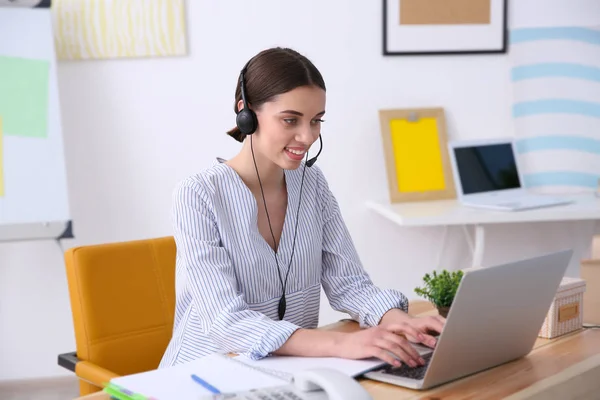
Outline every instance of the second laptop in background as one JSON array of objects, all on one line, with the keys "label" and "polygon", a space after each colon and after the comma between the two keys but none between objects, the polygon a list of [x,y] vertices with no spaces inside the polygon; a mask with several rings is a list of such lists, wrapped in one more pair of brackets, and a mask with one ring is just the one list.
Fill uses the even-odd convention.
[{"label": "second laptop in background", "polygon": [[528,192],[523,183],[523,178],[515,152],[513,139],[508,138],[465,141],[452,141],[448,143],[450,157],[459,200],[463,205],[506,211],[515,211],[568,204],[573,202],[569,199],[535,194]]}]

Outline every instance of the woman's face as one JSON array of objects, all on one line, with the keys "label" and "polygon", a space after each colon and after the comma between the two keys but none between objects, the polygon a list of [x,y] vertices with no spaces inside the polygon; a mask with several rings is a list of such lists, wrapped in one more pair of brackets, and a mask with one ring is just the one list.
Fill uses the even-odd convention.
[{"label": "woman's face", "polygon": [[[256,112],[258,120],[258,128],[253,137],[253,143],[254,151],[259,153],[265,158],[284,169],[294,169],[298,168],[302,160],[306,158],[306,153],[313,143],[318,140],[321,129],[321,122],[325,112],[326,94],[324,90],[316,86],[303,86],[278,96],[271,101],[263,104]],[[311,152],[312,156],[316,155],[318,149]]]}]

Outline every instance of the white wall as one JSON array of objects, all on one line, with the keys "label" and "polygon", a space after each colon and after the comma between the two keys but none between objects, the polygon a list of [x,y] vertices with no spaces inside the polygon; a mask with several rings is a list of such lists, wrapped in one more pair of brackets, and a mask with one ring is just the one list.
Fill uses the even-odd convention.
[{"label": "white wall", "polygon": [[[63,243],[67,247],[83,244],[143,238],[171,234],[169,215],[171,191],[178,180],[210,164],[215,156],[229,157],[238,150],[238,144],[223,133],[235,123],[231,104],[239,70],[249,57],[265,47],[280,45],[293,47],[309,56],[321,70],[328,86],[327,115],[323,130],[324,151],[318,161],[339,201],[365,266],[377,284],[402,290],[412,298],[423,273],[432,268],[441,237],[441,229],[402,229],[366,210],[365,200],[388,198],[377,112],[379,108],[442,106],[447,110],[449,137],[492,137],[512,134],[508,55],[437,57],[382,57],[381,52],[381,2],[339,0],[286,3],[275,0],[258,0],[230,2],[192,1],[188,8],[189,57],[180,58],[71,62],[59,63],[59,75],[71,206],[76,238]],[[55,243],[0,244],[0,380],[65,374],[69,373],[56,366],[56,355],[75,348],[62,253]],[[499,244],[487,251],[484,262],[488,263],[558,246],[575,235],[589,234],[590,227],[574,224],[542,224],[533,226],[511,225],[490,230],[489,240]],[[519,0],[511,3],[510,15],[513,27],[534,24],[600,24],[600,4],[595,0],[551,0]],[[460,268],[469,262],[468,249],[459,231],[451,231],[443,268]],[[342,316],[331,311],[324,298],[321,323],[327,323]],[[532,238],[535,246],[524,248],[518,246],[524,238]]]}]

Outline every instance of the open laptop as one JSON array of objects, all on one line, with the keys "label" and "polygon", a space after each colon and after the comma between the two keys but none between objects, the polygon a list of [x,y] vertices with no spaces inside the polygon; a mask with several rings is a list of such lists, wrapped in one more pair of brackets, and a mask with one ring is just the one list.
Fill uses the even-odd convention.
[{"label": "open laptop", "polygon": [[522,173],[515,153],[513,140],[509,138],[463,141],[450,141],[448,145],[454,178],[460,202],[465,205],[499,210],[514,211],[567,204],[573,202],[568,199],[530,193],[524,188]]},{"label": "open laptop", "polygon": [[572,256],[573,250],[566,250],[490,267],[466,269],[436,346],[432,349],[419,345],[414,345],[426,361],[426,365],[413,368],[404,364],[398,368],[389,365],[363,374],[368,378],[414,389],[426,389],[509,362],[527,355],[532,349]]}]

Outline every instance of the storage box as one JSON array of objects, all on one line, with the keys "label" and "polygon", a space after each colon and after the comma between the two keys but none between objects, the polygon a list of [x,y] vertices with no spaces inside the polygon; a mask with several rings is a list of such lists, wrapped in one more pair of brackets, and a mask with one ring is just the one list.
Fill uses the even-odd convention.
[{"label": "storage box", "polygon": [[538,336],[544,338],[553,338],[576,330],[582,328],[583,322],[583,295],[586,289],[586,285],[585,280],[578,278],[564,277],[561,283]]},{"label": "storage box", "polygon": [[586,323],[594,325],[600,325],[600,246],[598,248],[598,259],[581,261],[581,278],[585,280],[586,284],[586,291],[583,297],[584,308],[583,317],[583,323]]}]

